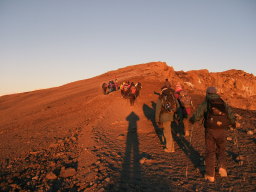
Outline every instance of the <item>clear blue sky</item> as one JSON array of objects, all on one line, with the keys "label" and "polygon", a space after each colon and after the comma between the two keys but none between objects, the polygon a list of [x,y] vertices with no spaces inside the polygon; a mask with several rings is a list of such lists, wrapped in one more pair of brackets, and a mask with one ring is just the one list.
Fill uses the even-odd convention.
[{"label": "clear blue sky", "polygon": [[58,86],[71,82],[95,76],[108,71],[131,65],[157,61],[163,61],[177,70],[193,70],[205,68],[212,72],[233,69],[240,69],[256,75],[256,0],[250,0],[147,0],[40,0],[0,0],[0,95]]}]

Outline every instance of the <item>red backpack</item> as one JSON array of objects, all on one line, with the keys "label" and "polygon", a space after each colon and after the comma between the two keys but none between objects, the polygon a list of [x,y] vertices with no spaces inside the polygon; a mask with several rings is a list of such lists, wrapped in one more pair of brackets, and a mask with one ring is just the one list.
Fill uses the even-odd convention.
[{"label": "red backpack", "polygon": [[136,92],[136,87],[134,86],[133,85],[130,89],[132,94],[135,94]]}]

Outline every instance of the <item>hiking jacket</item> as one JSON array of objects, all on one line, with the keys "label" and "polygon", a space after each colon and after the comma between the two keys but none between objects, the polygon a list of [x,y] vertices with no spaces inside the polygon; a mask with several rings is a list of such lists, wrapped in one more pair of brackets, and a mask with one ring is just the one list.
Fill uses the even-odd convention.
[{"label": "hiking jacket", "polygon": [[[156,105],[155,118],[155,122],[162,122],[160,123],[167,121],[173,121],[174,119],[174,112],[163,112],[162,109],[162,101],[159,99],[158,98]],[[177,107],[179,107],[179,104],[177,100],[176,99]]]},{"label": "hiking jacket", "polygon": [[[199,105],[197,109],[193,115],[190,119],[191,122],[193,123],[200,120],[204,117],[207,117],[207,109],[208,111],[207,103],[209,100],[214,99],[220,98],[221,97],[217,94],[207,94],[205,99],[204,102]],[[235,123],[235,118],[232,112],[230,107],[224,102],[225,103],[225,107],[227,112],[227,116],[230,121],[231,125],[234,125]],[[204,124],[205,128],[207,128],[206,126],[208,125]]]}]

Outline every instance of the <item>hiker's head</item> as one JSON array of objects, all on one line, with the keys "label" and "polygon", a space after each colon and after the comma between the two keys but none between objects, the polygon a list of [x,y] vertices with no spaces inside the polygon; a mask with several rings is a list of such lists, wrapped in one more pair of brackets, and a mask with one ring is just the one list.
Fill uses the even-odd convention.
[{"label": "hiker's head", "polygon": [[217,93],[217,89],[214,87],[208,87],[206,91],[206,94],[216,94]]}]

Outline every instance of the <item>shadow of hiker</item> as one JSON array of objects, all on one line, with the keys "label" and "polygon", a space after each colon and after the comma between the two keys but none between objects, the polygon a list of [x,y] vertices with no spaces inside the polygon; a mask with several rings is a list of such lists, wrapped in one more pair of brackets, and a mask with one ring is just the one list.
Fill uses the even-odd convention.
[{"label": "shadow of hiker", "polygon": [[145,115],[147,119],[151,121],[154,128],[155,132],[157,135],[161,144],[165,143],[163,141],[163,131],[162,129],[158,127],[157,123],[155,121],[155,115],[156,103],[152,101],[152,103],[151,101],[152,107],[149,107],[149,106],[145,104],[143,105],[143,109],[144,115]]},{"label": "shadow of hiker", "polygon": [[[193,163],[194,167],[198,169],[203,176],[204,174],[204,167],[203,156],[201,156],[199,152],[196,150],[194,148],[189,141],[186,140],[184,136],[177,136],[177,133],[179,133],[179,128],[176,122],[172,122],[172,132],[173,138],[178,145],[183,151],[186,155],[191,161]],[[192,132],[191,134],[193,134]]]},{"label": "shadow of hiker", "polygon": [[[126,146],[124,154],[123,161],[120,171],[119,177],[112,183],[105,187],[105,191],[112,192],[127,192],[150,191],[158,191],[160,192],[165,191],[169,191],[174,190],[179,188],[173,184],[168,179],[163,173],[155,172],[154,166],[146,163],[147,159],[153,158],[148,154],[144,152],[140,153],[139,144],[140,146],[137,129],[137,122],[140,118],[133,112],[131,112],[126,119],[129,123],[128,128],[126,142]],[[139,161],[144,158],[145,162],[143,163]],[[142,164],[144,165],[142,169]]]},{"label": "shadow of hiker", "polygon": [[121,176],[120,180],[119,191],[130,191],[130,189],[133,189],[138,187],[141,180],[141,171],[140,164],[139,159],[140,161],[139,143],[137,131],[137,122],[140,118],[133,112],[132,111],[126,119],[129,122],[127,135],[126,142],[126,146],[123,163],[122,166]]}]

